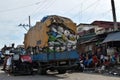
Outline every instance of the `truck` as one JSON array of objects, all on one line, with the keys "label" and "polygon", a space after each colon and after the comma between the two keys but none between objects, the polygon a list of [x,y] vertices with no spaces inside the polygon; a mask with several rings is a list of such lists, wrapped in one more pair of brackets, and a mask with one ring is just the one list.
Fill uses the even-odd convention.
[{"label": "truck", "polygon": [[37,22],[35,26],[30,28],[29,30],[25,35],[24,42],[25,48],[27,53],[31,54],[32,62],[32,66],[33,70],[36,68],[38,73],[43,75],[46,74],[47,70],[48,70],[52,71],[57,70],[59,74],[63,74],[64,73],[68,70],[76,69],[80,69],[82,71],[81,67],[80,66],[79,55],[76,49],[77,40],[76,31],[77,26],[76,25],[73,21],[68,18],[55,15],[48,15],[50,16],[43,17],[43,19],[39,22]]},{"label": "truck", "polygon": [[42,74],[42,75],[46,74],[47,69],[48,70],[52,71],[57,70],[59,74],[63,74],[64,73],[68,70],[73,70],[78,69],[79,71],[82,67],[80,66],[79,59],[79,55],[76,50],[71,50],[73,51],[68,51],[53,53],[46,53],[40,54],[32,55],[33,67],[34,69],[38,69],[38,74]]}]

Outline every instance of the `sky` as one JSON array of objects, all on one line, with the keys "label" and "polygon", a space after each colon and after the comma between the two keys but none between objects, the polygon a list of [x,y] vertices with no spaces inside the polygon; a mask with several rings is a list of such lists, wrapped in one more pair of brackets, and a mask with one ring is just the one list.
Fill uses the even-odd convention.
[{"label": "sky", "polygon": [[[27,24],[29,23],[28,16],[32,17],[31,18],[31,26],[34,26],[36,22],[41,20],[44,16],[51,15],[57,15],[69,18],[74,22],[77,24],[83,23],[87,23],[89,24],[96,20],[109,21],[113,21],[111,5],[111,0],[1,0],[0,5],[0,50],[4,45],[11,46],[12,43],[15,43],[15,46],[23,44],[24,38],[24,34],[28,32],[26,31],[30,28],[29,27],[25,27],[28,29],[26,30],[21,26],[17,26],[20,24]],[[115,2],[116,11],[117,21],[120,22],[120,4],[119,6],[120,0],[114,0]]]}]

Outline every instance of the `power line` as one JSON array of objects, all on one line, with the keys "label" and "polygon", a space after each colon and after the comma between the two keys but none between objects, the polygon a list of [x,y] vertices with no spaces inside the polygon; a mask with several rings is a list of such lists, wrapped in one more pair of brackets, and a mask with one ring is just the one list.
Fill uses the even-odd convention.
[{"label": "power line", "polygon": [[[81,12],[79,11],[75,16],[72,16],[72,18],[77,18],[78,19],[78,17],[80,15],[80,12],[83,19],[85,19],[85,17],[83,15],[84,15],[88,13],[86,11],[89,10],[90,8],[94,7],[94,12],[97,7],[98,7],[98,1],[100,2],[100,0],[97,0],[95,1],[86,7],[85,9],[82,8]],[[81,19],[79,19],[79,22]],[[91,17],[90,15],[89,17]],[[84,5],[84,4],[83,4]],[[83,17],[84,17],[84,18]]]},{"label": "power line", "polygon": [[[90,8],[98,4],[95,3],[101,0],[96,0],[96,1],[89,5],[84,9],[80,12],[84,13]],[[76,16],[80,14],[78,14],[72,17],[78,17]],[[78,13],[80,13],[79,11]]]},{"label": "power line", "polygon": [[[112,11],[111,13],[112,9],[110,9],[106,11],[95,16],[97,17],[94,18],[106,18],[108,16],[112,17]],[[93,18],[91,15],[90,18],[87,19],[87,21]],[[117,6],[116,9],[118,8]],[[101,4],[101,6],[102,6],[102,5]]]},{"label": "power line", "polygon": [[81,6],[79,5],[84,3],[84,0],[79,4],[73,7],[64,13],[65,14],[69,12],[69,13],[77,7]]},{"label": "power line", "polygon": [[[47,4],[43,3],[46,2],[45,0],[41,3],[41,2],[36,2],[36,3],[32,4],[31,5],[39,5],[42,4],[42,3],[46,5],[43,5],[43,7],[39,9],[43,9],[43,7],[45,7],[44,10],[46,10],[49,6],[52,5],[51,3],[53,3],[53,1],[51,1],[51,3],[47,2]],[[26,20],[28,20],[28,17],[27,17],[21,20],[22,22]],[[26,24],[22,24],[20,26],[26,27],[25,26],[28,26]],[[15,9],[18,9],[18,8],[14,8],[14,9],[9,9],[9,10],[15,10]],[[19,7],[19,10],[20,8],[24,8],[25,6]],[[27,5],[26,7],[29,7],[30,5]],[[17,23],[17,21],[13,23]],[[24,29],[27,30],[27,29]],[[49,3],[49,4],[48,3]],[[36,15],[35,15],[36,16]],[[8,23],[7,24],[8,24]],[[11,23],[10,24],[11,24]]]},{"label": "power line", "polygon": [[43,6],[44,5],[46,1],[44,0],[42,4],[41,3],[39,4],[40,6],[39,6],[29,15],[32,15],[38,11],[40,7],[41,6]]},{"label": "power line", "polygon": [[50,9],[50,7],[54,2],[55,4],[55,0],[53,1],[51,1],[47,3],[38,9],[37,9],[36,13],[33,13],[35,14],[31,17],[36,17],[40,15],[40,14],[37,13],[44,12],[46,10],[47,11],[49,7]]},{"label": "power line", "polygon": [[0,10],[0,13],[13,11],[25,8],[37,5],[41,3],[42,1],[38,2],[37,2],[33,4],[30,4],[28,5],[15,8],[12,8],[4,10]]},{"label": "power line", "polygon": [[[93,9],[95,10],[93,10],[95,15],[96,12],[98,15],[97,9],[96,11],[97,7],[101,6],[100,5],[100,1],[95,4]],[[91,18],[93,16],[88,16],[88,18]],[[85,17],[87,15],[85,14],[84,14]],[[88,20],[87,18],[86,20]],[[92,11],[92,13],[93,13],[93,12]],[[82,16],[83,16],[83,15],[82,15]]]},{"label": "power line", "polygon": [[50,1],[52,2],[49,4],[44,8],[43,9],[43,13],[46,9],[46,12],[51,6],[52,5],[56,2],[56,0],[52,0],[54,1]]},{"label": "power line", "polygon": [[101,0],[97,0],[91,4],[82,11],[84,12],[88,10],[88,9],[98,4],[95,4],[99,1]]},{"label": "power line", "polygon": [[92,17],[92,15],[90,18],[86,19],[88,21],[94,18],[99,19],[97,18],[101,19],[99,18],[105,18],[105,16],[108,16],[109,12],[111,15],[110,11],[111,13],[111,9],[107,11],[100,14],[96,15],[96,17]]},{"label": "power line", "polygon": [[46,1],[44,1],[42,5],[35,9],[37,10],[35,11],[31,14],[33,19],[34,16],[35,18],[39,11],[41,11],[46,5],[47,7]]}]

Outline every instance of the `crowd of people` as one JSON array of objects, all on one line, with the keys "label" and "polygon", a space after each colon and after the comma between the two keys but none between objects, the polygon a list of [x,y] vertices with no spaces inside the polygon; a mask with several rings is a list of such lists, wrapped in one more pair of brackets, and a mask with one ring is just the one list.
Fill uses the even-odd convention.
[{"label": "crowd of people", "polygon": [[80,61],[83,61],[84,67],[87,68],[94,68],[101,67],[101,69],[104,65],[105,68],[108,68],[116,64],[117,64],[117,59],[119,54],[116,49],[115,51],[114,49],[114,53],[113,54],[103,53],[104,52],[100,49],[102,48],[98,48],[96,52],[97,53],[92,53],[92,51],[85,53],[81,53],[80,56]]}]

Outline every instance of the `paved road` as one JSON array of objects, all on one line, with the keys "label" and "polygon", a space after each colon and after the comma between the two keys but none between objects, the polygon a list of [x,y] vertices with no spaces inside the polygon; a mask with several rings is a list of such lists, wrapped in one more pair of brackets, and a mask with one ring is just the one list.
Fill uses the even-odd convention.
[{"label": "paved road", "polygon": [[70,73],[60,74],[62,75],[55,73],[49,73],[49,74],[44,76],[38,75],[32,75],[18,76],[11,76],[13,75],[9,76],[5,73],[2,71],[0,71],[0,80],[120,80],[120,77],[114,77],[99,75],[93,74],[79,73],[73,72],[75,73]]},{"label": "paved road", "polygon": [[86,73],[75,72],[71,72],[63,74],[57,74],[57,72],[52,73],[54,72],[48,72],[48,74],[46,75],[36,75],[38,74],[32,75],[27,75],[21,76],[23,75],[19,76],[14,76],[12,75],[8,76],[8,74],[3,71],[1,71],[1,66],[0,69],[0,80],[120,80],[120,77],[105,76],[104,75],[92,74],[88,73],[90,74]]}]

